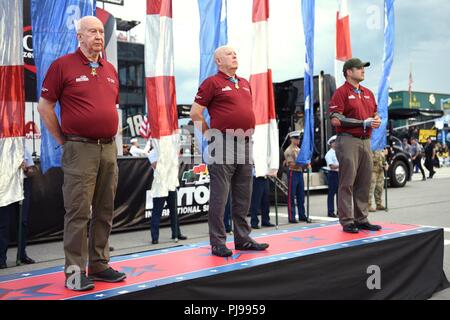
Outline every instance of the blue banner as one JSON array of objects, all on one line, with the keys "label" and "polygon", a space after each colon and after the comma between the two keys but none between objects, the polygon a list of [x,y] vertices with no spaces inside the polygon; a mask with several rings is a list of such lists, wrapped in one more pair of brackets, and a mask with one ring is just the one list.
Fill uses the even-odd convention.
[{"label": "blue banner", "polygon": [[200,47],[200,64],[199,83],[203,82],[208,77],[217,73],[217,67],[214,60],[214,51],[219,47],[228,43],[226,7],[227,5],[226,0],[198,0],[200,19],[200,35],[199,39]]},{"label": "blue banner", "polygon": [[[75,24],[81,17],[88,15],[95,15],[95,0],[31,0],[31,14],[32,24],[34,57],[37,70],[36,74],[37,86],[37,97],[40,97],[42,84],[48,69],[53,61],[66,54],[74,52],[78,46],[76,35]],[[53,167],[60,167],[62,151],[42,122],[41,125],[41,170],[44,172]],[[55,107],[55,112],[60,123],[60,107],[58,103]]]},{"label": "blue banner", "polygon": [[[200,51],[200,62],[199,85],[207,78],[217,73],[217,67],[214,60],[214,53],[217,48],[228,43],[227,24],[227,0],[198,0],[199,11],[200,15],[200,33],[199,37]],[[205,154],[207,143],[200,132],[195,129],[195,136],[201,146],[202,154]],[[210,117],[208,112],[206,109],[203,114],[203,115],[208,126],[210,125]]]},{"label": "blue banner", "polygon": [[304,31],[306,48],[305,61],[304,84],[304,95],[305,99],[304,106],[304,130],[300,153],[299,153],[296,163],[304,165],[310,163],[312,158],[314,143],[314,88],[313,84],[314,66],[314,34],[315,12],[315,0],[302,0],[302,11],[303,27]]},{"label": "blue banner", "polygon": [[385,0],[384,4],[385,12],[384,48],[383,63],[383,73],[378,88],[378,113],[382,121],[380,127],[377,129],[373,130],[371,141],[372,150],[383,150],[387,144],[386,137],[386,132],[388,120],[388,104],[390,81],[390,75],[393,63],[394,55],[395,27],[394,4],[394,0]]}]

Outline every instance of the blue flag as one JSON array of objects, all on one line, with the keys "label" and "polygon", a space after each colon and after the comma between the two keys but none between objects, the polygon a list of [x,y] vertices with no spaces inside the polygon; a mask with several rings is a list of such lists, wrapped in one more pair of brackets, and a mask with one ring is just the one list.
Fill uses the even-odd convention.
[{"label": "blue flag", "polygon": [[385,10],[385,19],[384,42],[383,69],[383,73],[378,88],[378,113],[382,121],[380,126],[378,129],[374,129],[371,138],[371,146],[372,150],[383,150],[387,142],[386,139],[386,131],[388,120],[388,102],[390,82],[390,75],[394,57],[395,26],[394,7],[394,0],[385,0],[384,4]]},{"label": "blue flag", "polygon": [[[217,48],[228,43],[227,24],[227,0],[198,0],[199,11],[200,15],[200,34],[199,38],[200,48],[200,62],[199,85],[207,78],[217,73],[217,67],[214,60],[214,53]],[[195,136],[201,146],[202,154],[205,154],[207,143],[200,131],[195,130]],[[208,112],[206,109],[203,114],[203,115],[208,126],[210,125],[210,117]]]},{"label": "blue flag", "polygon": [[314,34],[315,12],[315,0],[302,0],[302,6],[303,26],[305,37],[306,51],[305,58],[304,89],[304,95],[305,99],[304,104],[304,133],[300,152],[296,161],[299,164],[305,165],[310,163],[312,158],[314,143],[314,90],[313,85],[314,63]]},{"label": "blue flag", "polygon": [[214,61],[214,51],[219,47],[228,43],[227,26],[226,7],[227,5],[226,0],[198,0],[200,19],[200,35],[199,39],[200,45],[200,65],[199,84],[207,78],[217,73],[217,67]]},{"label": "blue flag", "polygon": [[[37,69],[37,96],[40,96],[42,84],[48,69],[52,62],[63,55],[74,52],[78,46],[76,35],[75,24],[81,17],[88,15],[95,15],[95,0],[31,0],[31,13],[33,36],[33,44],[35,64]],[[41,170],[44,172],[53,167],[60,167],[62,151],[42,122],[41,125]],[[54,108],[60,123],[60,107],[58,103]]]}]

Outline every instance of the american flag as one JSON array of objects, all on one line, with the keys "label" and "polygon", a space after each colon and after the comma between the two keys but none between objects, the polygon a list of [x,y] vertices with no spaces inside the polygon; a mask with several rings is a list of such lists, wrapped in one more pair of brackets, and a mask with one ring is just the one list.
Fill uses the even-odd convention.
[{"label": "american flag", "polygon": [[140,126],[140,129],[139,134],[145,139],[149,139],[151,135],[151,130],[149,122],[147,116],[144,116],[144,119]]}]

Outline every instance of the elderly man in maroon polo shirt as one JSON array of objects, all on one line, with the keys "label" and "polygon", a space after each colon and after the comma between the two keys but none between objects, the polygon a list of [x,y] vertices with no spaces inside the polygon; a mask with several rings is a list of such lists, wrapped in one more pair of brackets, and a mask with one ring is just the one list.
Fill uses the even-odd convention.
[{"label": "elderly man in maroon polo shirt", "polygon": [[[249,236],[251,229],[246,219],[249,210],[252,191],[253,176],[252,171],[251,136],[255,126],[255,118],[252,107],[252,96],[249,82],[243,78],[237,76],[238,61],[235,50],[227,45],[216,49],[214,58],[219,70],[217,74],[206,79],[200,86],[191,109],[191,118],[206,136],[215,136],[216,140],[221,140],[215,154],[208,163],[208,168],[210,175],[210,196],[208,217],[210,240],[213,255],[223,257],[232,256],[232,251],[226,247],[226,233],[223,218],[228,195],[231,189],[232,201],[232,216],[234,224],[234,234],[235,250],[265,250],[270,245],[256,242]],[[203,117],[203,112],[206,107],[210,115],[210,129]],[[218,135],[210,132],[220,133]]]},{"label": "elderly man in maroon polo shirt", "polygon": [[368,203],[372,172],[372,156],[370,139],[372,129],[380,127],[381,121],[377,113],[377,107],[374,95],[371,91],[359,84],[364,80],[365,72],[364,67],[370,66],[370,62],[363,62],[359,59],[353,58],[344,63],[343,71],[346,82],[336,90],[330,102],[329,111],[332,125],[336,127],[337,136],[336,143],[336,155],[339,162],[339,193],[338,205],[339,219],[345,233],[358,233],[359,229],[374,231],[380,230],[381,226],[369,224],[368,218]]},{"label": "elderly man in maroon polo shirt", "polygon": [[[124,280],[126,275],[109,268],[109,236],[111,231],[114,207],[114,200],[118,177],[117,156],[117,148],[114,140],[118,127],[118,114],[115,106],[119,101],[119,83],[116,69],[100,55],[104,46],[104,30],[101,21],[92,16],[81,18],[77,25],[77,36],[80,46],[74,53],[63,56],[52,63],[44,80],[38,110],[45,125],[57,142],[63,147],[62,168],[64,175],[63,193],[65,210],[64,239],[66,287],[78,291],[90,290],[94,288],[93,281],[116,282]],[[61,126],[58,122],[54,109],[57,100],[61,106]],[[87,237],[87,228],[90,217],[89,241]],[[88,262],[89,277],[84,273]]]}]

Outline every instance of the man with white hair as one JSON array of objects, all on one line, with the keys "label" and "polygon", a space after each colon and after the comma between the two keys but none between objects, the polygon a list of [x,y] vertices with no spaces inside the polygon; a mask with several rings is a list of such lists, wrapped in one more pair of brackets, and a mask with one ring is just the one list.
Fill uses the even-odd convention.
[{"label": "man with white hair", "polygon": [[190,115],[195,124],[201,124],[201,129],[204,134],[209,128],[203,116],[203,111],[207,108],[211,118],[210,127],[221,133],[220,139],[223,144],[223,150],[215,150],[216,153],[208,167],[210,175],[210,195],[208,221],[212,254],[221,257],[232,256],[232,251],[226,247],[226,235],[224,223],[224,212],[229,192],[231,189],[232,203],[232,216],[234,223],[234,236],[235,250],[264,250],[268,248],[268,244],[258,243],[249,236],[251,229],[246,219],[249,210],[252,191],[252,182],[251,135],[255,127],[255,116],[253,112],[251,87],[247,80],[236,75],[238,64],[236,52],[232,47],[224,46],[218,48],[215,53],[215,62],[218,67],[218,73],[206,79],[200,86],[191,109]]},{"label": "man with white hair", "polygon": [[[80,47],[73,53],[56,59],[49,68],[43,83],[38,109],[46,127],[58,143],[63,146],[62,167],[64,174],[63,194],[65,210],[64,239],[66,287],[76,291],[92,290],[94,285],[93,281],[116,282],[125,280],[126,275],[109,267],[109,236],[111,231],[114,209],[114,199],[118,180],[117,149],[114,139],[118,126],[118,114],[115,105],[119,103],[119,82],[115,67],[100,56],[104,46],[104,28],[100,20],[93,16],[85,16],[77,24],[77,37]],[[60,126],[53,108],[58,100],[61,106],[61,124]],[[88,263],[89,278],[86,275],[86,267]],[[90,219],[89,240],[87,230]]]}]

